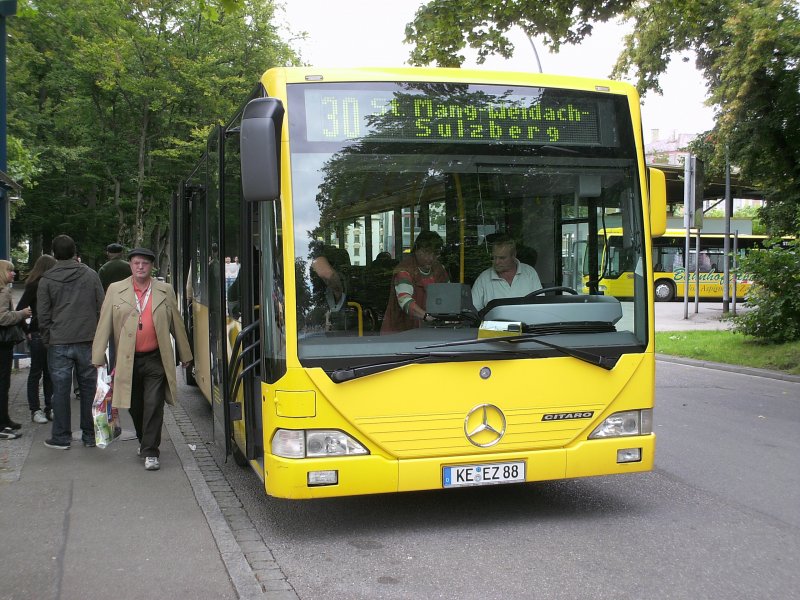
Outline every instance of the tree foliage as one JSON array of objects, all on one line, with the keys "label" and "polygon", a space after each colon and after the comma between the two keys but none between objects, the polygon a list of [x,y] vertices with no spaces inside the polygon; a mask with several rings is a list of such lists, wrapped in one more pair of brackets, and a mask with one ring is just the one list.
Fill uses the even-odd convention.
[{"label": "tree foliage", "polygon": [[777,250],[752,250],[742,262],[742,269],[751,274],[754,284],[748,293],[747,302],[753,309],[735,318],[735,331],[775,343],[781,343],[800,339],[800,240],[795,239],[784,248]]},{"label": "tree foliage", "polygon": [[578,44],[592,32],[593,22],[604,22],[621,14],[633,4],[632,0],[552,0],[545,2],[530,0],[431,0],[418,9],[413,22],[406,26],[406,42],[416,45],[411,53],[411,63],[420,65],[435,63],[441,66],[453,67],[461,65],[465,58],[458,53],[467,46],[477,50],[480,64],[488,55],[497,54],[507,58],[513,54],[514,47],[505,34],[513,27],[519,27],[529,36],[542,36],[544,44],[557,51],[562,43]]},{"label": "tree foliage", "polygon": [[768,203],[761,217],[772,233],[797,234],[800,230],[800,22],[797,3],[789,0],[727,1],[709,3],[696,1],[682,3],[678,15],[669,3],[653,3],[647,7],[637,4],[627,15],[634,20],[633,32],[626,38],[626,49],[616,64],[614,75],[622,75],[632,70],[638,73],[637,84],[641,90],[658,89],[656,78],[665,71],[674,52],[693,50],[697,57],[697,66],[704,75],[709,93],[709,103],[717,108],[717,121],[714,130],[704,137],[705,155],[716,170],[721,172],[727,150],[731,163],[739,168],[741,177],[765,190]]},{"label": "tree foliage", "polygon": [[741,177],[767,191],[768,206],[761,217],[774,233],[800,233],[800,22],[797,3],[792,0],[684,0],[680,2],[587,0],[577,2],[535,2],[528,0],[432,0],[420,8],[406,30],[406,41],[416,45],[410,54],[412,63],[459,66],[465,58],[458,53],[467,46],[477,49],[480,61],[489,54],[510,55],[514,50],[506,35],[512,27],[519,27],[529,35],[536,35],[555,51],[562,43],[578,43],[592,32],[592,23],[617,18],[631,22],[633,31],[625,39],[611,77],[632,77],[640,93],[660,92],[659,79],[678,54],[693,50],[698,69],[703,73],[709,93],[709,102],[717,111],[716,129],[704,137],[705,159],[720,170],[728,150],[731,162],[741,168]]},{"label": "tree foliage", "polygon": [[210,127],[232,113],[255,85],[261,73],[269,67],[296,63],[298,57],[280,38],[272,22],[274,9],[272,1],[240,0],[227,12],[222,4],[208,0],[35,0],[21,0],[16,18],[9,20],[9,130],[35,160],[33,186],[24,191],[24,205],[12,224],[12,239],[30,239],[33,259],[58,232],[73,235],[84,257],[100,257],[107,242],[118,241],[129,246],[144,244],[159,250],[164,248],[172,190],[200,156]]}]

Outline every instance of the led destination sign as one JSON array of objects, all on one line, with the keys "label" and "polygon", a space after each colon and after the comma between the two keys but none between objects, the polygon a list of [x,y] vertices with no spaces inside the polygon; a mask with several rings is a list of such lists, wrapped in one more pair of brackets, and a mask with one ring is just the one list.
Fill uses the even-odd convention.
[{"label": "led destination sign", "polygon": [[364,139],[379,142],[431,142],[547,144],[593,146],[616,146],[613,106],[609,98],[565,94],[534,88],[530,94],[510,94],[494,95],[483,90],[473,93],[425,95],[420,92],[347,89],[327,89],[325,85],[304,89],[306,140],[310,142],[341,142]]}]

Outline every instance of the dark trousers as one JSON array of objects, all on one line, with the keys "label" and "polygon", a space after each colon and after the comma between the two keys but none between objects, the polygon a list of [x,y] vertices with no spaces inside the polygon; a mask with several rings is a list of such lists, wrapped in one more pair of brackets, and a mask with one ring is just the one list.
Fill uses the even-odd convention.
[{"label": "dark trousers", "polygon": [[135,355],[132,376],[131,405],[129,409],[140,445],[142,457],[159,457],[164,408],[167,386],[166,377],[159,350],[139,355]]},{"label": "dark trousers", "polygon": [[108,373],[112,373],[115,367],[116,357],[116,351],[113,336],[109,339],[108,354]]},{"label": "dark trousers", "polygon": [[29,343],[31,360],[27,383],[27,394],[30,411],[36,411],[41,408],[39,398],[39,381],[42,380],[42,385],[44,397],[44,405],[46,409],[52,409],[52,402],[53,388],[48,367],[47,354],[47,350],[44,345],[38,332],[32,332],[30,338]]},{"label": "dark trousers", "polygon": [[13,351],[14,345],[11,341],[7,343],[0,343],[0,430],[9,424],[10,420],[8,409],[9,407],[9,396],[10,382],[13,360]]},{"label": "dark trousers", "polygon": [[79,382],[80,396],[80,424],[82,432],[82,440],[87,443],[95,441],[92,408],[97,382],[97,371],[91,362],[91,342],[61,345],[51,345],[48,350],[48,365],[53,386],[53,417],[52,438],[57,442],[71,443],[72,437],[71,408],[70,401],[74,372]]}]

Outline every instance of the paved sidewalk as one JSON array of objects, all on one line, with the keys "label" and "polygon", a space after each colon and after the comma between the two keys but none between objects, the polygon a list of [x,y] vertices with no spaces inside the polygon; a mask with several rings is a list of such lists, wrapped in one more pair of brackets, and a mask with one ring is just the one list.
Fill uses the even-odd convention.
[{"label": "paved sidewalk", "polygon": [[[696,313],[693,298],[688,305],[688,311],[684,306],[683,301],[655,302],[655,331],[684,331],[729,329],[732,327],[733,305],[731,304],[728,315],[724,315],[722,302],[699,302]],[[749,309],[740,302],[736,308],[738,315]]]},{"label": "paved sidewalk", "polygon": [[[83,447],[80,437],[78,401],[73,400],[72,408],[74,439],[70,451],[47,449],[42,442],[50,436],[50,424],[32,424],[26,398],[27,360],[12,375],[9,410],[13,419],[21,423],[23,437],[16,440],[0,440],[0,582],[0,599],[122,600],[152,597],[176,599],[224,599],[240,597],[231,579],[202,505],[202,498],[185,470],[192,457],[180,457],[172,437],[181,435],[168,410],[161,448],[161,471],[147,472],[136,453],[137,443],[127,411],[122,411],[123,436],[105,449]],[[181,453],[192,451],[180,446]]]}]

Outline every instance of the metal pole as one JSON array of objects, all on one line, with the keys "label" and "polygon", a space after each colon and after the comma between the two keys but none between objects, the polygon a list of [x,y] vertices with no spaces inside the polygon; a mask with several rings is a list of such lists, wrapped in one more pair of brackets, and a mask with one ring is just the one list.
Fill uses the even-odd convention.
[{"label": "metal pole", "polygon": [[[7,172],[7,131],[6,122],[7,118],[6,69],[6,15],[5,11],[0,14],[0,171]],[[0,186],[0,258],[10,259],[10,207],[8,191],[4,186]]]},{"label": "metal pole", "polygon": [[694,187],[693,182],[691,162],[691,155],[687,155],[686,159],[684,173],[685,180],[684,189],[684,220],[685,230],[684,273],[684,319],[688,321],[689,275],[690,277],[689,264],[690,242],[691,214],[693,210],[693,193]]},{"label": "metal pole", "polygon": [[733,279],[733,299],[732,310],[734,315],[736,314],[737,302],[737,283],[738,261],[739,263],[738,254],[738,230],[736,230],[734,234],[733,245],[734,266]]},{"label": "metal pole", "polygon": [[700,276],[700,261],[701,243],[700,229],[696,230],[695,253],[695,274],[694,272],[695,279],[694,310],[696,315],[699,311],[699,298]]},{"label": "metal pole", "polygon": [[539,57],[538,52],[531,36],[526,34],[535,56],[539,72],[541,73],[543,72],[541,63]]},{"label": "metal pole", "polygon": [[725,156],[726,163],[725,172],[725,199],[724,220],[725,230],[723,252],[724,275],[723,280],[723,314],[729,313],[730,297],[730,236],[731,232],[730,227],[730,222],[732,215],[732,204],[730,174],[729,148],[726,143]]}]

